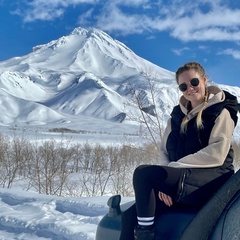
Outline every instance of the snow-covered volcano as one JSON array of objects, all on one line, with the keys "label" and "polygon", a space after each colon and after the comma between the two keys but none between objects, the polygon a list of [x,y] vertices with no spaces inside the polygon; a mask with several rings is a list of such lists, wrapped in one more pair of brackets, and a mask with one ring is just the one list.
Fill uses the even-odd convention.
[{"label": "snow-covered volcano", "polygon": [[[139,114],[139,110],[136,106],[136,92],[146,108],[153,105],[151,97],[153,87],[156,94],[155,105],[161,116],[166,117],[179,98],[179,93],[174,78],[174,73],[153,64],[138,56],[130,49],[122,43],[112,38],[101,30],[76,28],[71,34],[45,44],[34,47],[32,52],[24,56],[12,58],[6,61],[0,62],[0,112],[0,125],[26,124],[31,125],[59,124],[75,122],[85,117],[90,117],[95,119],[122,122],[126,122]],[[226,86],[224,87],[237,95],[240,100],[240,89]]]}]

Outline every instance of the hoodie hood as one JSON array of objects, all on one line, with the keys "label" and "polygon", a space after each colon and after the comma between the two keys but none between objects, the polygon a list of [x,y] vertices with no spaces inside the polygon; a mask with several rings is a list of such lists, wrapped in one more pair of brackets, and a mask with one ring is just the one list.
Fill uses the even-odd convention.
[{"label": "hoodie hood", "polygon": [[[215,86],[210,86],[207,88],[209,93],[208,98],[207,105],[206,103],[205,109],[217,103],[223,102],[225,99],[225,94],[219,87]],[[181,110],[185,115],[188,115],[189,120],[198,114],[198,113],[202,107],[202,104],[200,104],[194,108],[189,112],[188,111],[189,100],[188,100],[183,96],[181,96],[179,103]]]}]

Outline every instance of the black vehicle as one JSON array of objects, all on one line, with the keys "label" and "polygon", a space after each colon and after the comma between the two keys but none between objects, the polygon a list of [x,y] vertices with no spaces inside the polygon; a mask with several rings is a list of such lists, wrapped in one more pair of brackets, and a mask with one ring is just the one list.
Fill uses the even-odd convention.
[{"label": "black vehicle", "polygon": [[[238,170],[222,187],[201,209],[197,210],[176,209],[167,211],[167,212],[156,218],[155,227],[156,225],[156,240],[234,240],[240,240],[240,170]],[[121,205],[120,206],[121,197],[120,195],[116,195],[109,198],[108,202],[109,212],[103,217],[99,223],[96,234],[96,240],[119,240],[121,228],[121,214],[134,204],[134,201]]]}]

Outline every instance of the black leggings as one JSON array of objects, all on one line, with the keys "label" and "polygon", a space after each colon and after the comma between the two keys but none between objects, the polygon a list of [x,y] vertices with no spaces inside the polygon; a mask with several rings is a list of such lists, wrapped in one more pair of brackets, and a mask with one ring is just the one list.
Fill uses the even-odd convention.
[{"label": "black leggings", "polygon": [[133,232],[134,227],[137,223],[137,216],[142,217],[151,217],[160,214],[164,209],[168,208],[158,197],[158,192],[160,191],[170,196],[174,199],[176,197],[179,181],[183,173],[183,169],[179,168],[173,168],[165,166],[153,165],[141,165],[135,169],[133,177],[133,183],[135,194],[136,204],[123,213],[122,218],[122,229],[121,233],[120,240],[134,239]]},{"label": "black leggings", "polygon": [[153,165],[142,165],[135,169],[133,177],[133,185],[135,193],[136,204],[137,212],[138,217],[151,217],[155,215],[157,201],[159,203],[158,194],[159,191],[164,193],[170,196],[174,199],[176,195],[179,183],[179,179],[182,177],[183,169],[179,168],[173,168],[165,166]]}]

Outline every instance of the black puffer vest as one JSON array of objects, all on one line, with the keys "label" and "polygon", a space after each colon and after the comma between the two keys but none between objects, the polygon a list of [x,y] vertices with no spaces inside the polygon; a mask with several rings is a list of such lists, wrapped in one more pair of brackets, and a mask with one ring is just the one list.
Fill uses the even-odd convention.
[{"label": "black puffer vest", "polygon": [[[195,153],[208,145],[210,135],[216,119],[225,107],[230,113],[236,126],[238,118],[237,115],[237,101],[236,97],[225,91],[224,92],[226,97],[224,101],[213,105],[205,109],[202,114],[202,118],[204,127],[203,129],[197,129],[196,122],[196,116],[188,122],[186,133],[180,134],[180,128],[182,120],[185,116],[182,112],[179,105],[174,108],[171,114],[171,126],[172,130],[168,137],[166,146],[169,156],[170,161],[176,161],[185,156]],[[233,164],[232,166],[234,152],[231,147],[227,156],[222,166],[215,168],[208,168],[189,169],[185,170],[184,176],[179,185],[179,194],[178,199],[182,198],[187,195],[191,193],[200,187],[225,173],[232,172],[233,174]]]}]

